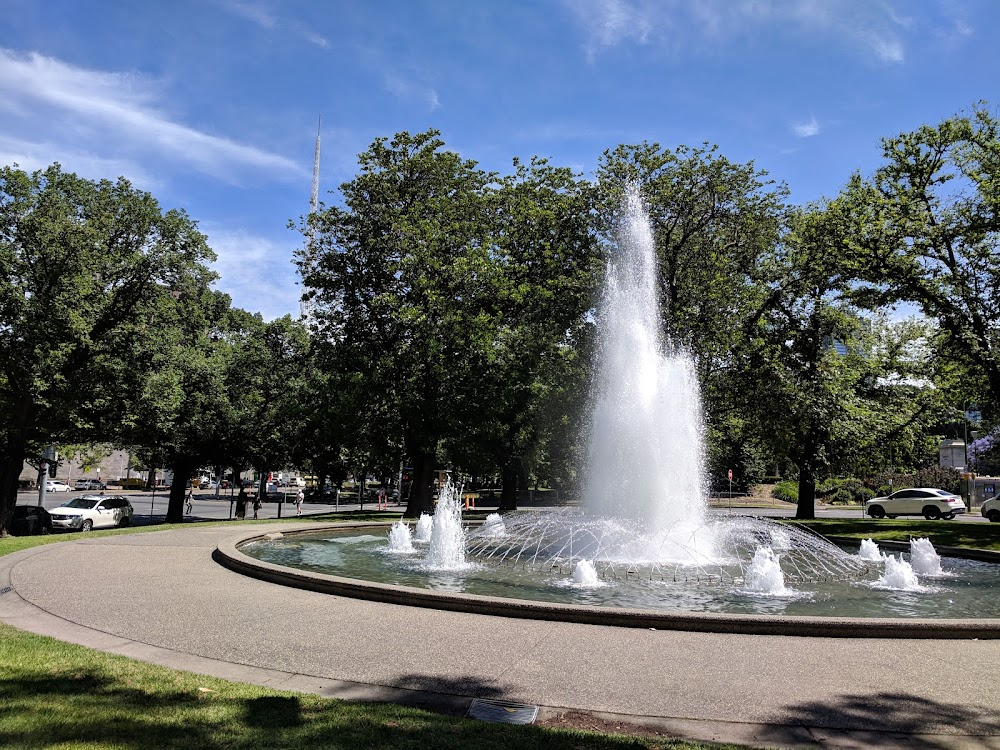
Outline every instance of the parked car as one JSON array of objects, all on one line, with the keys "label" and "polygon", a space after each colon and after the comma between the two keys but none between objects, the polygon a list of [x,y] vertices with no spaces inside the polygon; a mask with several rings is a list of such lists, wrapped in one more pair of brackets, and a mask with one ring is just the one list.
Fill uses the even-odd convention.
[{"label": "parked car", "polygon": [[82,495],[49,512],[53,528],[84,531],[102,527],[130,526],[134,511],[128,499],[121,495],[104,496],[100,495]]},{"label": "parked car", "polygon": [[55,480],[46,480],[46,492],[69,492],[71,489],[69,485],[61,481]]},{"label": "parked car", "polygon": [[80,479],[75,482],[74,489],[77,490],[102,490],[106,489],[107,485],[99,480],[95,479]]},{"label": "parked car", "polygon": [[981,507],[981,514],[991,522],[1000,522],[1000,498],[995,497],[983,503]]},{"label": "parked car", "polygon": [[865,502],[865,513],[875,519],[886,517],[893,518],[903,515],[921,515],[930,520],[942,518],[949,519],[966,512],[965,502],[959,497],[946,491],[935,488],[910,488],[899,490],[886,497],[877,497]]},{"label": "parked car", "polygon": [[43,507],[31,505],[15,505],[8,532],[15,536],[22,536],[44,534],[48,534],[52,531],[53,525],[49,512]]}]

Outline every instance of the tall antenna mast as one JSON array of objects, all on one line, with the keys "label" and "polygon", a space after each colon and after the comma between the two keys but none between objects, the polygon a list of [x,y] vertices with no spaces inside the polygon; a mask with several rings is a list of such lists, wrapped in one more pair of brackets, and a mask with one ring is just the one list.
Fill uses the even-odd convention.
[{"label": "tall antenna mast", "polygon": [[[315,144],[314,163],[310,202],[310,221],[314,221],[314,215],[318,212],[319,195],[320,150],[321,146],[321,114],[318,119],[316,140]],[[307,322],[312,318],[314,305],[311,299],[306,298],[311,290],[304,287],[302,299],[300,301],[300,318]],[[314,223],[310,228],[307,254],[309,265],[314,261],[316,232]]]},{"label": "tall antenna mast", "polygon": [[320,164],[320,154],[321,140],[320,136],[321,122],[321,115],[319,115],[315,147],[314,164],[310,205],[310,213],[316,213],[318,209],[319,180]]}]

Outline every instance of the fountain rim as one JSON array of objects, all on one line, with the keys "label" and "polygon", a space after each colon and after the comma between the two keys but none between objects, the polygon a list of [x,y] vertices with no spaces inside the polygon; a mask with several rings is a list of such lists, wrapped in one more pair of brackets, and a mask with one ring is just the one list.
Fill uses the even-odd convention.
[{"label": "fountain rim", "polygon": [[[236,535],[219,543],[212,556],[215,561],[233,572],[263,581],[314,592],[384,603],[504,617],[646,629],[737,634],[820,637],[936,639],[1000,639],[1000,618],[952,619],[915,619],[802,616],[685,612],[540,602],[528,600],[438,591],[307,571],[258,560],[241,552],[239,547],[250,542],[274,539],[273,532],[258,532]],[[317,525],[280,532],[281,538],[342,529],[386,529],[393,523],[367,521]]]}]

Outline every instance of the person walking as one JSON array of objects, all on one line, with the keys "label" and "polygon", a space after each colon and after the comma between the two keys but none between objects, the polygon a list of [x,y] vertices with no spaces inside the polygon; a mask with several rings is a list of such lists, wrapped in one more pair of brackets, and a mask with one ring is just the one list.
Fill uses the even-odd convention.
[{"label": "person walking", "polygon": [[258,512],[260,509],[262,504],[259,495],[254,498],[253,505],[253,519],[258,519]]},{"label": "person walking", "polygon": [[295,501],[296,511],[296,516],[300,516],[302,512],[302,504],[304,500],[304,492],[302,488],[299,488],[296,497]]},{"label": "person walking", "polygon": [[185,510],[186,515],[191,515],[193,508],[193,486],[188,489],[186,497],[186,501]]}]

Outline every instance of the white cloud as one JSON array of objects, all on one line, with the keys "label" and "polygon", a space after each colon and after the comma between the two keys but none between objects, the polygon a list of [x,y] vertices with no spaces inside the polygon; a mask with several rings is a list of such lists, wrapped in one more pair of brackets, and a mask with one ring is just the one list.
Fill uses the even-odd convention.
[{"label": "white cloud", "polygon": [[263,28],[269,29],[274,27],[277,23],[277,18],[259,3],[247,2],[242,2],[239,0],[227,0],[222,3],[222,7],[234,14],[252,22]]},{"label": "white cloud", "polygon": [[307,41],[324,49],[330,46],[329,41],[321,35],[303,24],[299,22],[282,18],[274,14],[263,2],[249,2],[245,0],[223,0],[222,7],[226,10],[267,30],[286,28]]},{"label": "white cloud", "polygon": [[800,34],[832,37],[888,63],[902,63],[905,56],[905,46],[897,33],[914,29],[913,20],[895,10],[891,2],[874,3],[866,0],[714,0],[563,0],[564,5],[575,15],[587,35],[583,46],[588,58],[592,59],[602,50],[625,44],[655,44],[660,47],[673,48],[707,47],[715,49],[730,39],[757,34],[759,28],[785,26]]},{"label": "white cloud", "polygon": [[416,99],[424,101],[431,111],[435,110],[441,105],[437,92],[434,88],[406,80],[393,73],[385,73],[384,78],[385,88],[393,95],[401,99]]},{"label": "white cloud", "polygon": [[290,314],[297,317],[299,300],[301,292],[297,273],[291,261],[293,252],[297,247],[294,236],[290,231],[288,242],[279,241],[241,231],[201,226],[202,231],[208,236],[208,243],[218,256],[214,269],[220,277],[216,287],[231,296],[235,306],[262,314],[268,320]]},{"label": "white cloud", "polygon": [[63,138],[74,143],[90,139],[96,148],[120,154],[126,147],[138,151],[152,151],[175,162],[186,163],[199,171],[223,180],[236,181],[244,170],[263,171],[288,180],[301,180],[305,172],[301,166],[285,157],[222,137],[203,132],[174,121],[155,106],[162,96],[160,83],[136,74],[105,72],[75,67],[60,60],[35,53],[20,55],[10,50],[0,48],[0,107],[22,117],[29,113],[44,120],[46,111],[65,125],[59,128]]},{"label": "white cloud", "polygon": [[820,130],[820,126],[814,115],[807,121],[793,124],[792,129],[796,136],[803,138],[815,136],[819,134]]},{"label": "white cloud", "polygon": [[904,49],[902,43],[897,39],[890,37],[883,37],[875,34],[871,34],[870,47],[880,59],[886,62],[896,63],[900,63],[904,61]]},{"label": "white cloud", "polygon": [[136,163],[125,159],[104,157],[48,141],[30,141],[0,134],[0,164],[7,165],[17,164],[19,168],[28,172],[44,169],[54,162],[59,162],[67,170],[89,179],[114,179],[118,176],[125,176],[135,187],[148,192],[156,192],[163,187],[162,182],[148,171]]}]

